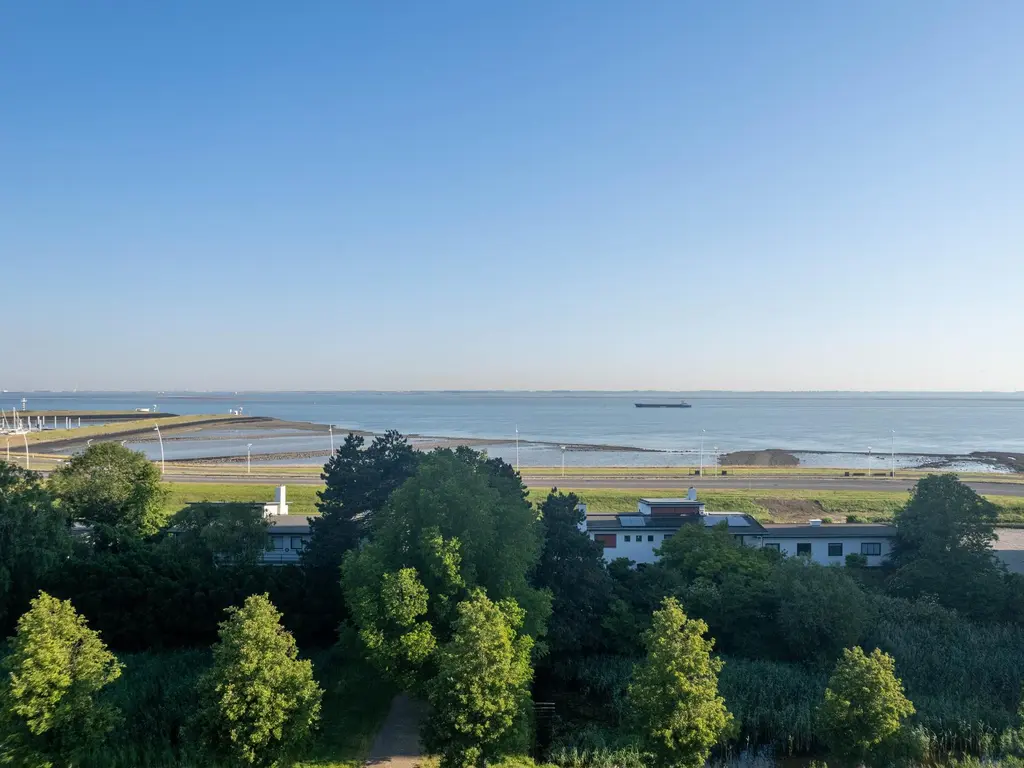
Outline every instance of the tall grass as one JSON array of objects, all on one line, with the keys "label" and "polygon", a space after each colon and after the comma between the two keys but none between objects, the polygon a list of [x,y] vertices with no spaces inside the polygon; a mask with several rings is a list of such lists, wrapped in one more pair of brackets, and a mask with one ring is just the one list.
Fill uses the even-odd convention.
[{"label": "tall grass", "polygon": [[[197,682],[211,660],[209,651],[189,650],[159,653],[141,653],[122,656],[125,667],[123,674],[103,695],[122,712],[124,722],[107,736],[81,763],[82,768],[220,768],[217,763],[202,754],[191,724],[199,707]],[[325,691],[321,726],[302,765],[312,768],[361,764],[373,738],[388,710],[394,690],[358,658],[332,651],[324,651],[313,655],[316,678]]]}]

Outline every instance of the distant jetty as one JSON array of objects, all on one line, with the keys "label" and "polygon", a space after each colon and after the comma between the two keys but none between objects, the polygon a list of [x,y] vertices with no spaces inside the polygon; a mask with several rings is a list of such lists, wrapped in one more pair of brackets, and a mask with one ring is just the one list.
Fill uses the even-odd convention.
[{"label": "distant jetty", "polygon": [[681,400],[679,401],[664,401],[642,402],[636,402],[634,407],[641,408],[688,408],[692,407],[690,404]]}]

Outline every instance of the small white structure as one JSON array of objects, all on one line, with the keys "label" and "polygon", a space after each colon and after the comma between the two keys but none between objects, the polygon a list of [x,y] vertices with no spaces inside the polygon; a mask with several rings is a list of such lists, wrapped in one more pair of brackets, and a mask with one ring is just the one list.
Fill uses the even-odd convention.
[{"label": "small white structure", "polygon": [[275,501],[263,505],[263,516],[266,518],[276,516],[285,516],[289,514],[289,508],[286,499],[286,485],[280,485],[275,492]]}]

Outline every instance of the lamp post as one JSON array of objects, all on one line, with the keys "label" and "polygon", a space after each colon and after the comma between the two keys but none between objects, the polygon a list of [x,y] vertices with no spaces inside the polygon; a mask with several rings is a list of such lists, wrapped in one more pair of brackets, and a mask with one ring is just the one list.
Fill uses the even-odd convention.
[{"label": "lamp post", "polygon": [[159,443],[160,447],[161,461],[161,474],[163,475],[165,472],[165,463],[164,448],[162,442],[162,436],[158,426],[155,426],[155,430],[158,436]]},{"label": "lamp post", "polygon": [[891,430],[891,441],[892,439],[891,448],[891,478],[895,478],[895,453],[894,449],[895,437],[895,430]]},{"label": "lamp post", "polygon": [[713,450],[714,466],[713,475],[718,475],[718,464],[719,458],[718,449],[717,445],[713,446]]},{"label": "lamp post", "polygon": [[333,457],[334,451],[333,428],[333,425],[329,425],[329,432],[331,448],[331,453]]},{"label": "lamp post", "polygon": [[30,469],[30,457],[27,439],[27,432],[23,432],[22,434],[25,446],[26,462],[26,469]]},{"label": "lamp post", "polygon": [[247,474],[251,474],[251,449],[252,445],[250,442],[247,446]]},{"label": "lamp post", "polygon": [[706,430],[701,428],[700,452],[699,467],[699,476],[703,477],[703,452],[704,438]]},{"label": "lamp post", "polygon": [[871,477],[871,466],[872,450],[870,446],[868,446],[867,455],[867,477]]},{"label": "lamp post", "polygon": [[560,446],[561,452],[561,475],[564,479],[565,473],[565,457],[566,445]]}]

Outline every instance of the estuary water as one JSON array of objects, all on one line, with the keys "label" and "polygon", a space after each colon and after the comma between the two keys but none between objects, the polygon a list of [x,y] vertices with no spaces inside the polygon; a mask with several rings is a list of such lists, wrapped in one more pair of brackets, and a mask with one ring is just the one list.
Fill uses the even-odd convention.
[{"label": "estuary water", "polygon": [[[723,453],[743,449],[779,448],[799,453],[824,451],[852,455],[922,454],[961,454],[982,450],[1024,453],[1024,394],[922,393],[569,392],[254,392],[208,393],[97,392],[5,392],[0,395],[0,408],[21,407],[23,397],[30,409],[131,409],[156,406],[162,411],[180,414],[223,413],[238,409],[247,414],[336,425],[336,433],[346,428],[377,432],[392,428],[411,434],[514,442],[517,427],[521,441],[550,444],[529,450],[543,451],[549,464],[551,445],[567,444],[577,453],[581,446],[617,446],[632,452],[647,450],[689,456],[699,451]],[[693,407],[682,409],[639,409],[635,401],[686,399]],[[321,448],[323,435],[309,436]],[[662,456],[655,464],[675,463]]]}]

